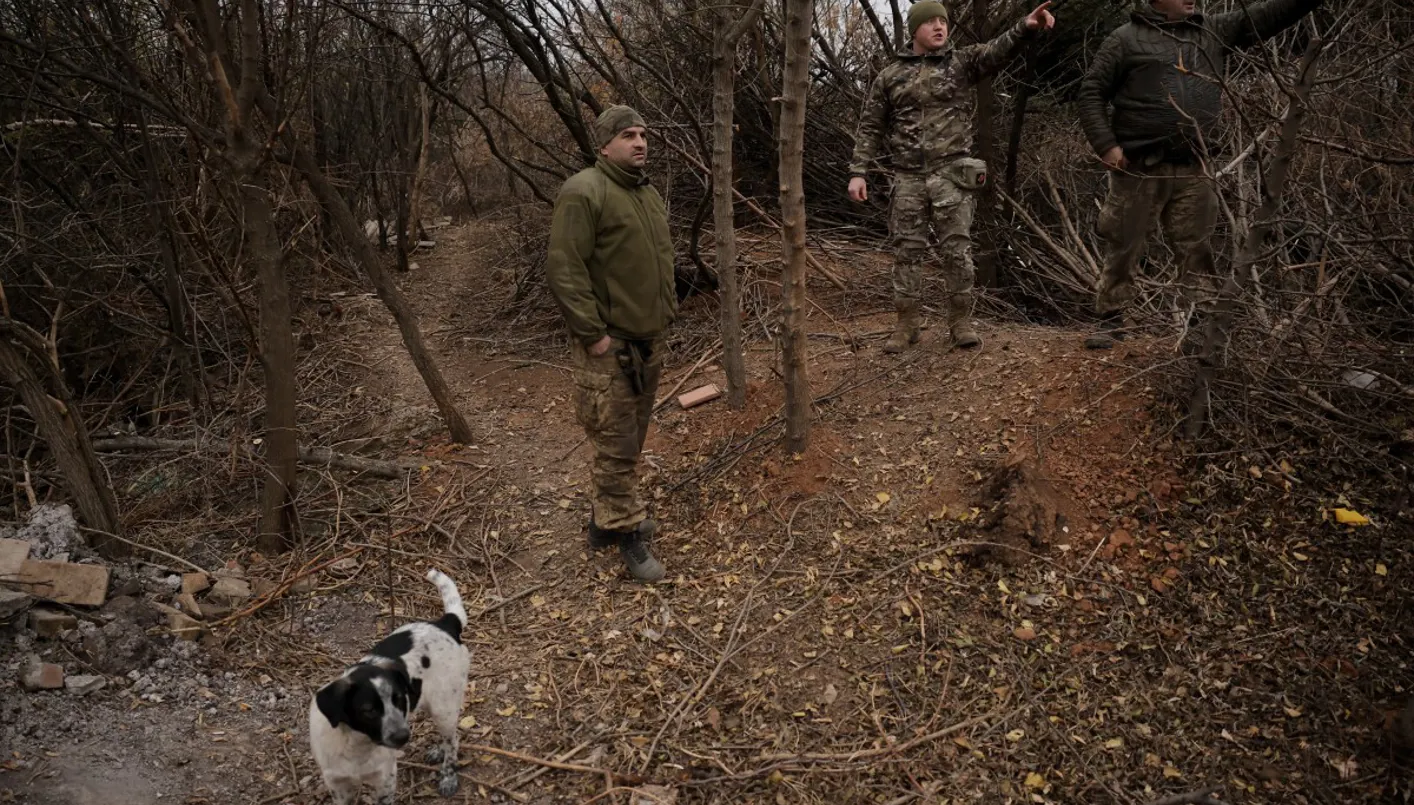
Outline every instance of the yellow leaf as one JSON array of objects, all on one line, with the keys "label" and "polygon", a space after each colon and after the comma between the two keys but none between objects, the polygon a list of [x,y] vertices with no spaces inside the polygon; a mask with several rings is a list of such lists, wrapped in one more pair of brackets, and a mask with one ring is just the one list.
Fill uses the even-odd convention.
[{"label": "yellow leaf", "polygon": [[1114,738],[1105,742],[1104,747],[1110,749],[1116,749],[1122,747],[1124,743],[1122,738]]},{"label": "yellow leaf", "polygon": [[1046,783],[1044,777],[1034,772],[1028,774],[1025,780],[1025,784],[1028,788],[1039,789],[1044,788]]},{"label": "yellow leaf", "polygon": [[998,579],[998,587],[1003,593],[1010,594],[1011,592],[1006,584],[1004,580]]},{"label": "yellow leaf", "polygon": [[954,738],[954,743],[962,748],[970,750],[974,748],[972,743],[964,736],[961,736]]},{"label": "yellow leaf", "polygon": [[1255,479],[1259,479],[1262,477],[1262,473],[1261,469],[1254,465],[1248,468],[1248,472],[1251,477]]},{"label": "yellow leaf", "polygon": [[477,722],[474,715],[467,715],[460,720],[458,726],[462,729],[471,729],[477,726]]},{"label": "yellow leaf", "polygon": [[1181,778],[1181,772],[1172,766],[1165,766],[1163,769],[1163,776],[1167,779],[1174,779]]},{"label": "yellow leaf", "polygon": [[876,492],[876,498],[879,502],[880,506],[886,504],[891,500],[891,495],[886,492]]},{"label": "yellow leaf", "polygon": [[536,594],[531,596],[530,601],[531,605],[536,608],[540,608],[546,603],[546,599],[542,595]]},{"label": "yellow leaf", "polygon": [[1343,524],[1355,526],[1362,526],[1370,524],[1370,520],[1365,516],[1356,511],[1344,508],[1335,508],[1333,513],[1337,522]]},{"label": "yellow leaf", "polygon": [[497,710],[497,714],[503,717],[508,717],[512,715],[516,712],[516,705],[512,704],[505,708]]},{"label": "yellow leaf", "polygon": [[1015,742],[1019,741],[1025,736],[1025,732],[1020,729],[1016,729],[1007,733],[1005,737],[1008,741]]},{"label": "yellow leaf", "polygon": [[1375,573],[1380,576],[1387,576],[1388,573],[1386,565],[1382,563],[1377,563],[1375,567]]},{"label": "yellow leaf", "polygon": [[1292,718],[1297,718],[1301,716],[1302,712],[1300,708],[1294,708],[1287,707],[1283,708],[1286,715]]}]

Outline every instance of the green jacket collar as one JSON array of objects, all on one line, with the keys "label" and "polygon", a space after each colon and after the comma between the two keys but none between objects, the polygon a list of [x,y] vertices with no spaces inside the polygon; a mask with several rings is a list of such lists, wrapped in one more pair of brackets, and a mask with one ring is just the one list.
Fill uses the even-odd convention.
[{"label": "green jacket collar", "polygon": [[649,179],[644,171],[636,169],[629,170],[618,167],[601,156],[596,160],[595,167],[619,185],[629,189],[633,189],[649,185]]},{"label": "green jacket collar", "polygon": [[1196,12],[1185,18],[1178,20],[1171,20],[1162,15],[1152,11],[1137,11],[1132,13],[1131,18],[1136,24],[1146,24],[1160,29],[1190,25],[1201,26],[1204,20],[1202,13]]},{"label": "green jacket collar", "polygon": [[911,44],[905,46],[897,55],[900,60],[907,61],[913,61],[927,59],[944,59],[953,56],[954,47],[950,38],[941,49],[927,54],[917,54],[913,52]]}]

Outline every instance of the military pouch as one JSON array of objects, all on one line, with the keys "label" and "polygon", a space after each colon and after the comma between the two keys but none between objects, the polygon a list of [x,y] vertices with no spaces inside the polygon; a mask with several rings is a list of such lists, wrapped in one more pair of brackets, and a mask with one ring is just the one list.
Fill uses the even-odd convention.
[{"label": "military pouch", "polygon": [[980,190],[986,186],[988,179],[986,163],[980,159],[970,158],[962,158],[953,163],[953,169],[956,183],[964,189]]}]

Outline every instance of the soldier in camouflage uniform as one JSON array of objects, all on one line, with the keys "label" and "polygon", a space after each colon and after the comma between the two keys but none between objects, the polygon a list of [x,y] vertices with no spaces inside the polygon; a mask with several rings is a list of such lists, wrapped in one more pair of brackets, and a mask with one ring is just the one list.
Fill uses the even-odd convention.
[{"label": "soldier in camouflage uniform", "polygon": [[948,11],[940,2],[925,0],[912,5],[907,13],[911,44],[873,82],[862,110],[850,171],[849,197],[860,202],[867,200],[866,173],[883,167],[885,150],[894,178],[890,227],[896,251],[893,286],[898,322],[883,351],[895,353],[918,341],[922,265],[927,253],[930,224],[936,231],[949,295],[947,315],[952,340],[959,347],[975,347],[982,343],[970,321],[973,304],[974,269],[971,254],[970,230],[978,191],[986,182],[986,164],[969,156],[973,138],[972,86],[998,71],[1019,53],[1024,42],[1055,23],[1045,3],[989,43],[954,49],[949,42]]},{"label": "soldier in camouflage uniform", "polygon": [[601,151],[596,164],[571,177],[560,190],[554,208],[546,270],[548,281],[571,330],[578,417],[595,449],[589,544],[592,550],[617,546],[632,575],[640,581],[656,581],[664,576],[664,567],[649,549],[656,528],[637,492],[637,464],[647,433],[661,372],[664,332],[677,314],[672,248],[665,205],[643,171],[647,150],[645,122],[628,106],[613,106],[601,113],[594,129]]},{"label": "soldier in camouflage uniform", "polygon": [[1101,44],[1081,85],[1078,97],[1080,121],[1092,148],[1110,170],[1109,189],[1096,228],[1107,250],[1095,307],[1102,325],[1084,341],[1088,349],[1107,349],[1124,336],[1123,313],[1135,294],[1132,276],[1156,217],[1179,261],[1179,283],[1190,304],[1197,302],[1197,287],[1216,284],[1212,238],[1218,212],[1218,199],[1205,164],[1221,135],[1221,82],[1231,50],[1254,44],[1294,24],[1320,4],[1321,0],[1268,0],[1208,18],[1196,11],[1195,0],[1139,0],[1140,9]]}]

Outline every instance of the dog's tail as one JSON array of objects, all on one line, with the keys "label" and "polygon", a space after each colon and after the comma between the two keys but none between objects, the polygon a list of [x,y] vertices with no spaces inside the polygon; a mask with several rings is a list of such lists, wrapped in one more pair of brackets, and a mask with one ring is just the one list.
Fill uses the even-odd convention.
[{"label": "dog's tail", "polygon": [[425,577],[436,586],[443,600],[444,615],[433,623],[459,642],[464,628],[467,622],[467,616],[461,596],[453,580],[443,573],[435,569],[429,569]]}]

